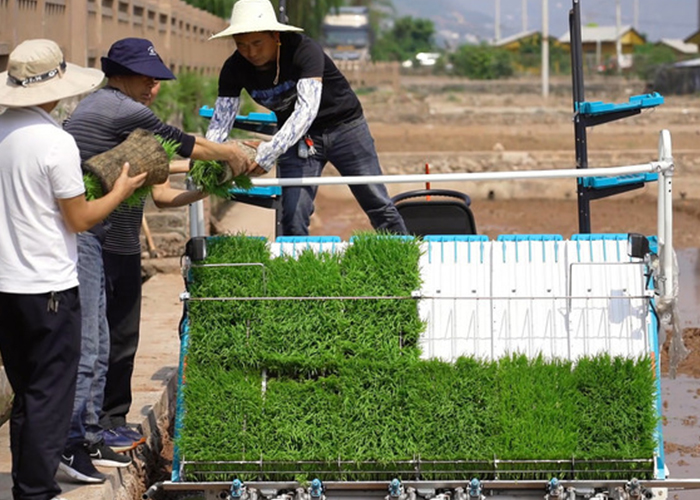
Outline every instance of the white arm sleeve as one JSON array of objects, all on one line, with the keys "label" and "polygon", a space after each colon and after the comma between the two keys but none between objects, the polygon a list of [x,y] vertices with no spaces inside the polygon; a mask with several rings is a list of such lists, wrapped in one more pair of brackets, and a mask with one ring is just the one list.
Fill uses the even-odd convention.
[{"label": "white arm sleeve", "polygon": [[226,142],[232,128],[240,105],[240,97],[218,97],[215,104],[215,109],[205,136],[208,140],[219,143]]},{"label": "white arm sleeve", "polygon": [[269,142],[263,142],[259,144],[255,161],[266,171],[270,171],[277,158],[298,141],[306,134],[317,115],[320,106],[322,90],[322,83],[319,79],[305,78],[297,81],[297,99],[294,110],[288,119]]}]

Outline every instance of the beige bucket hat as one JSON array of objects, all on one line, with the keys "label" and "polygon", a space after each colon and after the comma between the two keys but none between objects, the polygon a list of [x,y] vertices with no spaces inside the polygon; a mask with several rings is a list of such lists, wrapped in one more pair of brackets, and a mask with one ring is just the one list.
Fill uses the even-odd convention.
[{"label": "beige bucket hat", "polygon": [[96,69],[84,68],[74,64],[66,63],[62,51],[54,41],[43,39],[34,39],[21,42],[10,54],[7,71],[0,73],[0,106],[11,107],[25,107],[43,104],[78,95],[94,90],[100,85],[104,78],[102,71]]},{"label": "beige bucket hat", "polygon": [[272,31],[282,32],[287,31],[293,31],[300,32],[304,29],[278,22],[273,5],[267,0],[238,0],[233,7],[230,26],[224,30],[211,36],[209,40],[239,34]]}]

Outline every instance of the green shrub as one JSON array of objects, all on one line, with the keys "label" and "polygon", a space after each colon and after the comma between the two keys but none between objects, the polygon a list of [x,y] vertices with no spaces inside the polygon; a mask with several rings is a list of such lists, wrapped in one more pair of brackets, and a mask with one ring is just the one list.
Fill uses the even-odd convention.
[{"label": "green shrub", "polygon": [[512,76],[514,72],[512,58],[512,54],[504,49],[496,48],[483,44],[481,45],[461,45],[453,55],[452,60],[455,74],[468,77],[473,79],[486,80],[503,78]]}]

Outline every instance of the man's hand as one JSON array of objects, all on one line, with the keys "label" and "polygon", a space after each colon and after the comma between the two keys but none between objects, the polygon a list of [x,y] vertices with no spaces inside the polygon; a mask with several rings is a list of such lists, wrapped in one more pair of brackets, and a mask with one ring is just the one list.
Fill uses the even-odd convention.
[{"label": "man's hand", "polygon": [[[246,174],[252,177],[257,177],[263,175],[268,172],[256,162],[252,161]],[[261,142],[260,140],[247,140],[242,143],[252,148],[257,149]]]},{"label": "man's hand", "polygon": [[251,168],[251,162],[238,145],[234,142],[230,142],[222,145],[226,150],[226,157],[225,159],[226,163],[232,171],[233,177],[246,173]]},{"label": "man's hand", "polygon": [[128,162],[123,165],[122,172],[117,180],[116,180],[112,191],[117,193],[121,201],[125,200],[133,194],[135,190],[143,185],[147,176],[147,171],[132,177],[129,176],[129,170],[130,166]]},{"label": "man's hand", "polygon": [[255,162],[252,162],[250,169],[247,171],[247,175],[248,175],[252,177],[256,177],[261,176],[267,173],[265,169]]}]

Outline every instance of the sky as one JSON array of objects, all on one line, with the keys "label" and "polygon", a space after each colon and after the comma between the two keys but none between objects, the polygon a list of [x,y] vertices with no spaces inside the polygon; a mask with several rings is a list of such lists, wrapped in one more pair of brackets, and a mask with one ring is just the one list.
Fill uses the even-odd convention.
[{"label": "sky", "polygon": [[[622,25],[633,25],[635,4],[638,6],[639,31],[647,36],[649,41],[657,41],[663,38],[685,39],[698,30],[698,4],[700,0],[620,0],[622,13]],[[399,15],[410,15],[432,19],[436,22],[436,27],[445,24],[454,28],[454,12],[462,15],[469,26],[469,20],[473,21],[469,30],[476,31],[481,38],[494,36],[495,0],[392,0]],[[616,0],[581,0],[582,24],[614,25],[616,21]],[[522,31],[522,20],[523,0],[500,0],[501,10],[501,37],[505,37]],[[550,34],[558,37],[568,31],[568,13],[572,6],[572,0],[549,0]],[[528,29],[540,29],[541,19],[542,0],[527,0]]]}]

